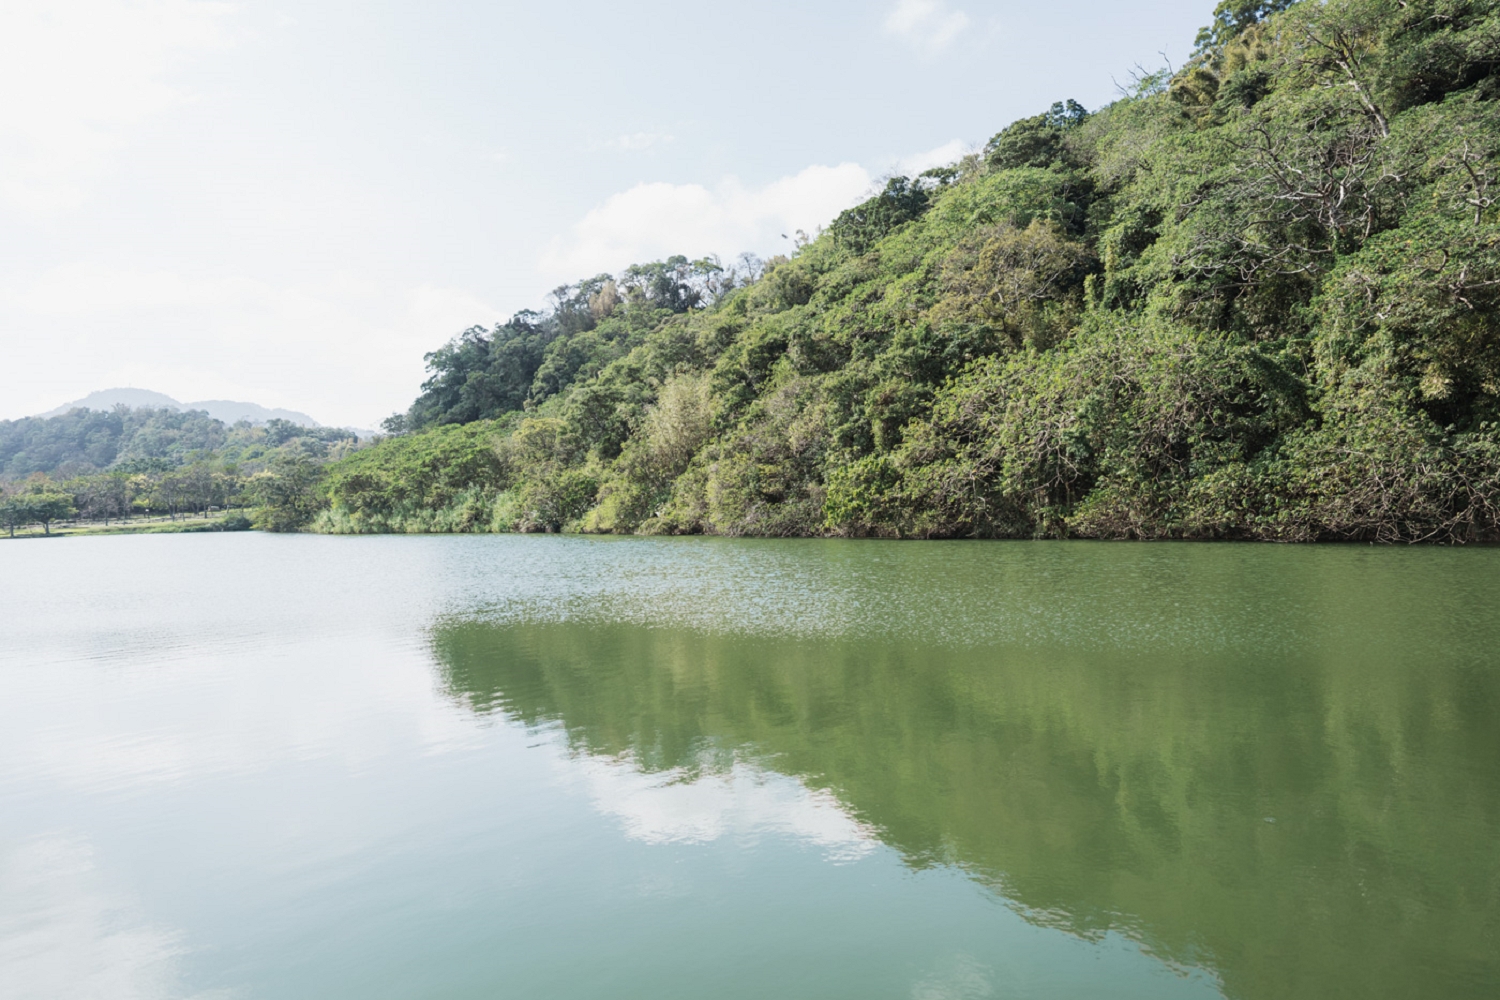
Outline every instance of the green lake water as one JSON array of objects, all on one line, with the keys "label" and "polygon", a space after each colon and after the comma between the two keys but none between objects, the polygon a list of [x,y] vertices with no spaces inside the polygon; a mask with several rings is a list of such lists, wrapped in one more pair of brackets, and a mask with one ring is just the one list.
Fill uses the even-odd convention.
[{"label": "green lake water", "polygon": [[1500,550],[1067,543],[917,543],[543,537],[330,537],[244,534],[53,539],[0,545],[0,997],[121,1000],[344,998],[1197,998],[1492,998],[1500,996]]}]

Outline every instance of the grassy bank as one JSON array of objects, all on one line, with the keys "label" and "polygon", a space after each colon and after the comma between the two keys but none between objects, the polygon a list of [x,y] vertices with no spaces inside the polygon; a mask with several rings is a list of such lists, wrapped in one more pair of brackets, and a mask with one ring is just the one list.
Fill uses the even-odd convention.
[{"label": "grassy bank", "polygon": [[[89,522],[68,522],[53,525],[49,532],[36,525],[18,528],[13,536],[14,540],[35,538],[104,535],[215,532],[250,530],[251,522],[243,511],[234,511],[208,518],[193,517],[172,519],[161,517],[146,517],[114,521],[108,524]],[[11,536],[3,533],[0,540],[10,540]]]}]

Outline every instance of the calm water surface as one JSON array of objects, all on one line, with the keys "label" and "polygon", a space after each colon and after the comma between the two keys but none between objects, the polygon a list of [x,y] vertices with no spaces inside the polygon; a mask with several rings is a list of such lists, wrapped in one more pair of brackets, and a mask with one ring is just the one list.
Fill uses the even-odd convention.
[{"label": "calm water surface", "polygon": [[445,537],[182,536],[27,541],[0,546],[0,994],[7,998],[900,998],[1493,998],[1500,995],[1500,550]]}]

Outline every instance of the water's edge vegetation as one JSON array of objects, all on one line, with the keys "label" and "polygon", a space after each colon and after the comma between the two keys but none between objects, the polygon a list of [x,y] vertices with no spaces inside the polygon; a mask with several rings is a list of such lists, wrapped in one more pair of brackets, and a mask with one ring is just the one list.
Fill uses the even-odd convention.
[{"label": "water's edge vegetation", "polygon": [[1223,0],[1187,66],[1140,77],[1129,96],[1091,113],[1071,100],[1004,128],[979,152],[915,178],[898,177],[785,257],[723,262],[676,257],[558,288],[549,309],[470,329],[427,357],[430,377],[408,411],[387,421],[388,438],[329,457],[286,453],[240,484],[262,527],[342,533],[532,531],[790,536],[1191,538],[1466,542],[1500,540],[1500,105],[1500,0]]}]

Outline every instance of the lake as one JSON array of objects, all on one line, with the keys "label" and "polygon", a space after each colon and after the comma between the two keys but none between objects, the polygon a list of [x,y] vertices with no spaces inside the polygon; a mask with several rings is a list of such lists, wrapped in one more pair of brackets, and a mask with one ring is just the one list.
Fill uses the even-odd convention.
[{"label": "lake", "polygon": [[1077,543],[951,543],[546,537],[322,537],[243,534],[33,540],[0,546],[0,995],[17,998],[782,998],[1492,998],[1500,994],[1500,550]]}]

